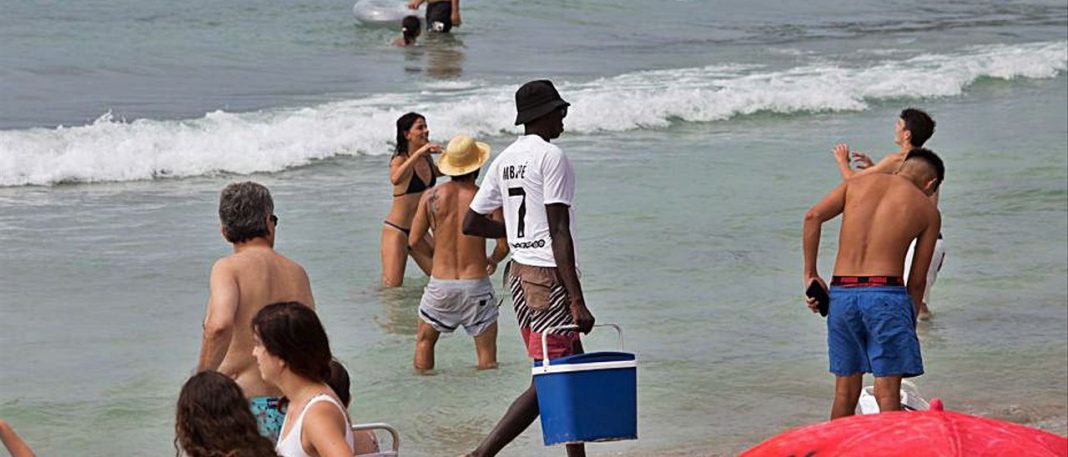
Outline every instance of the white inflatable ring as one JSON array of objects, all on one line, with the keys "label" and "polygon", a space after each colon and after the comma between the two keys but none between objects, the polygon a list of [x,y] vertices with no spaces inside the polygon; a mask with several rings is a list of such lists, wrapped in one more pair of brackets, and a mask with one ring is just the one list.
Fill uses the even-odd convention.
[{"label": "white inflatable ring", "polygon": [[404,17],[411,15],[419,16],[419,12],[408,8],[406,0],[358,0],[353,7],[353,13],[358,21],[365,24],[394,24],[399,26]]}]

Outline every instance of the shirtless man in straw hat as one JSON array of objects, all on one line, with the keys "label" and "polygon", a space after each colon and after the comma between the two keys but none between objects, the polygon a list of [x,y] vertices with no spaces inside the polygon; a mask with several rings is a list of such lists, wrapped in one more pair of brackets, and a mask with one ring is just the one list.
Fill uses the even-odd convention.
[{"label": "shirtless man in straw hat", "polygon": [[274,213],[274,202],[267,188],[255,182],[241,182],[228,185],[221,193],[219,207],[222,235],[233,247],[233,254],[218,260],[213,266],[210,276],[210,294],[203,326],[203,338],[197,371],[216,370],[234,379],[242,389],[258,422],[260,434],[276,442],[286,415],[280,408],[281,391],[264,381],[252,353],[254,342],[251,326],[252,317],[267,304],[283,301],[297,301],[315,308],[308,276],[300,264],[274,251],[278,218]]},{"label": "shirtless man in straw hat", "polygon": [[[841,214],[840,240],[829,297],[829,309],[827,314],[828,350],[830,370],[836,377],[835,393],[831,419],[853,415],[862,389],[863,373],[875,375],[875,396],[882,412],[900,410],[900,387],[902,378],[921,375],[924,371],[915,325],[926,287],[926,277],[941,225],[940,213],[929,197],[935,193],[944,178],[944,166],[940,158],[929,150],[920,148],[911,151],[895,174],[874,173],[847,179],[810,209],[804,219],[803,239],[805,288],[816,282],[826,292],[826,285],[817,270],[821,224]],[[912,240],[916,240],[916,249],[906,287],[902,278],[906,253]],[[808,297],[808,305],[815,313],[818,305],[815,297]]]},{"label": "shirtless man in straw hat", "polygon": [[[425,192],[418,203],[408,243],[414,251],[423,250],[426,255],[434,258],[430,277],[418,309],[420,318],[413,366],[419,372],[434,369],[434,347],[441,333],[450,333],[462,325],[469,336],[474,337],[479,369],[488,369],[497,367],[496,346],[498,307],[497,298],[489,277],[508,253],[506,239],[498,239],[493,254],[486,256],[486,239],[479,237],[469,236],[462,233],[463,218],[478,189],[475,182],[481,167],[489,158],[490,147],[462,134],[451,140],[437,163],[442,173],[451,177],[451,181]],[[425,242],[425,234],[433,230],[433,247]],[[495,218],[502,220],[501,211],[497,210]]]}]

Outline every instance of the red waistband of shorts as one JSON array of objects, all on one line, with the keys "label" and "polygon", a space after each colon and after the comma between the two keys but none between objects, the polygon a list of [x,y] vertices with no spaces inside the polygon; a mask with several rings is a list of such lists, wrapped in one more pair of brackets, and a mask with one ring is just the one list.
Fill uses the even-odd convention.
[{"label": "red waistband of shorts", "polygon": [[904,286],[903,278],[898,276],[833,276],[831,285],[843,287],[868,287],[891,286]]}]

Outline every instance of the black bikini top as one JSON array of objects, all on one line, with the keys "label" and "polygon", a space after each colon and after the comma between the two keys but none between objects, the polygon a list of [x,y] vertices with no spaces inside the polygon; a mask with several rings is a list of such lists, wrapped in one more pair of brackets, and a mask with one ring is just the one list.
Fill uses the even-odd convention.
[{"label": "black bikini top", "polygon": [[419,176],[413,166],[412,177],[410,178],[408,187],[403,193],[394,195],[395,197],[404,195],[421,193],[428,188],[433,187],[436,183],[436,177],[433,171],[434,168],[432,159],[428,156],[424,156],[431,166],[431,177],[429,183],[424,182]]}]

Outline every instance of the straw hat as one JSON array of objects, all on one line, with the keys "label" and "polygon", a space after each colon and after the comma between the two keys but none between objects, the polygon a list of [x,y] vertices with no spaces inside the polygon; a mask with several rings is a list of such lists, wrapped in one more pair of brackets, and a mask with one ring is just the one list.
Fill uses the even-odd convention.
[{"label": "straw hat", "polygon": [[446,175],[453,176],[461,176],[477,170],[486,162],[490,154],[490,146],[482,142],[478,142],[466,135],[458,135],[450,140],[445,151],[441,155],[438,164],[439,170]]}]

